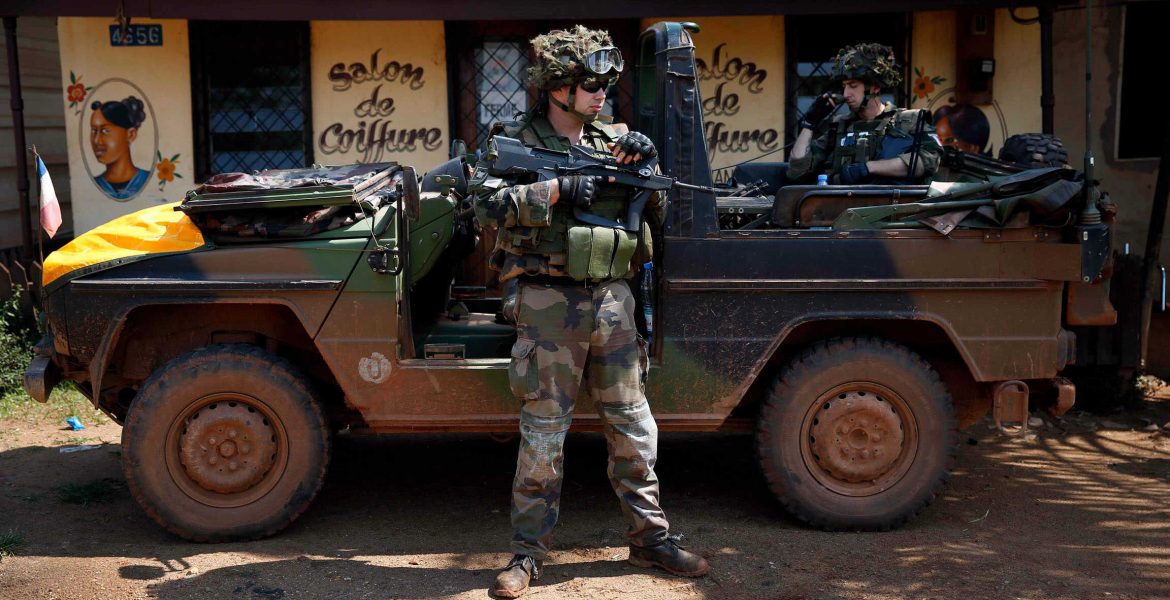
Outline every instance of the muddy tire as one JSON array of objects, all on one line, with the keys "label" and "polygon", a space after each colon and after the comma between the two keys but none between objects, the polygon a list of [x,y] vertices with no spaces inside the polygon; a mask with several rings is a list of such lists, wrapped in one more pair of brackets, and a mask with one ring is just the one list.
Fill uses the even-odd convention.
[{"label": "muddy tire", "polygon": [[207,542],[246,540],[270,536],[288,525],[304,511],[322,486],[330,454],[330,433],[310,382],[289,362],[255,347],[243,345],[219,345],[202,348],[175,358],[158,369],[144,384],[128,411],[122,435],[123,468],[131,493],[151,517],[169,531],[189,540]]},{"label": "muddy tire", "polygon": [[1062,141],[1056,135],[1036,133],[1021,134],[1013,135],[1006,140],[999,153],[999,159],[1026,168],[1038,168],[1063,166],[1068,164],[1068,153]]},{"label": "muddy tire", "polygon": [[816,344],[793,359],[775,382],[762,408],[757,431],[757,447],[762,469],[772,492],[789,512],[811,525],[828,530],[887,530],[905,523],[932,502],[945,487],[957,450],[957,426],[950,395],[938,374],[923,359],[903,346],[874,338],[838,338]]}]

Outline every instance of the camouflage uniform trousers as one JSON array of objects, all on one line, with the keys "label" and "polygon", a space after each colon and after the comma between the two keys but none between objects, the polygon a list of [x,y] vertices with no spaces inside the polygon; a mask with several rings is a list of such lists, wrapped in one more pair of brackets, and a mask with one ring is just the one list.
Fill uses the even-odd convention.
[{"label": "camouflage uniform trousers", "polygon": [[552,533],[558,517],[563,476],[563,447],[583,375],[591,398],[602,419],[608,450],[608,476],[630,525],[628,535],[632,545],[653,546],[666,539],[669,526],[659,505],[659,488],[654,469],[657,451],[657,428],[644,393],[644,379],[649,362],[644,342],[637,334],[634,317],[635,301],[627,281],[615,279],[592,288],[522,283],[517,314],[518,340],[513,350],[510,378],[513,392],[523,400],[520,425],[521,441],[513,487],[511,516],[513,527],[512,552],[543,560],[549,551]]}]

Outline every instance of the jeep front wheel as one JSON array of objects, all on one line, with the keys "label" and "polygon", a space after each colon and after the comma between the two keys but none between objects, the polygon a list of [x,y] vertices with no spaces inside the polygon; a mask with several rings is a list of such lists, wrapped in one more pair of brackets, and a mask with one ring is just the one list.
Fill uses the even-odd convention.
[{"label": "jeep front wheel", "polygon": [[757,432],[757,446],[762,468],[771,490],[788,511],[812,525],[826,529],[886,530],[906,522],[934,500],[947,481],[957,448],[957,427],[950,396],[938,374],[920,357],[901,345],[872,338],[847,338],[818,343],[794,359],[776,381],[762,409]]},{"label": "jeep front wheel", "polygon": [[329,430],[309,381],[290,362],[257,348],[243,345],[217,345],[199,349],[170,360],[146,381],[130,407],[122,434],[123,468],[132,494],[154,520],[178,536],[195,541],[247,540],[268,536],[287,526],[306,509],[322,485],[329,458]]}]

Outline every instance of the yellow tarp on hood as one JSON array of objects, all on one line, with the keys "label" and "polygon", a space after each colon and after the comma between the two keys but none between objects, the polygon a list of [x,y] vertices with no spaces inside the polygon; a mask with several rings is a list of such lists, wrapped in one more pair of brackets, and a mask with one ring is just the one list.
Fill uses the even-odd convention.
[{"label": "yellow tarp on hood", "polygon": [[42,285],[46,287],[58,278],[83,268],[126,258],[150,254],[184,252],[204,246],[205,241],[201,232],[185,213],[173,209],[178,203],[171,203],[146,209],[114,219],[83,234],[48,256],[44,261]]}]

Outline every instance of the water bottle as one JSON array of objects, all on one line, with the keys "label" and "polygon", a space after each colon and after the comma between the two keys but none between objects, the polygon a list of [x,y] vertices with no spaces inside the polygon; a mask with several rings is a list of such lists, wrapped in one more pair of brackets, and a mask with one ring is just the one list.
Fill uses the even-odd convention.
[{"label": "water bottle", "polygon": [[646,327],[646,337],[648,342],[652,342],[653,332],[653,262],[644,262],[640,288],[641,298],[643,305],[644,316]]},{"label": "water bottle", "polygon": [[828,175],[823,173],[818,175],[817,180],[817,186],[828,186]]}]

